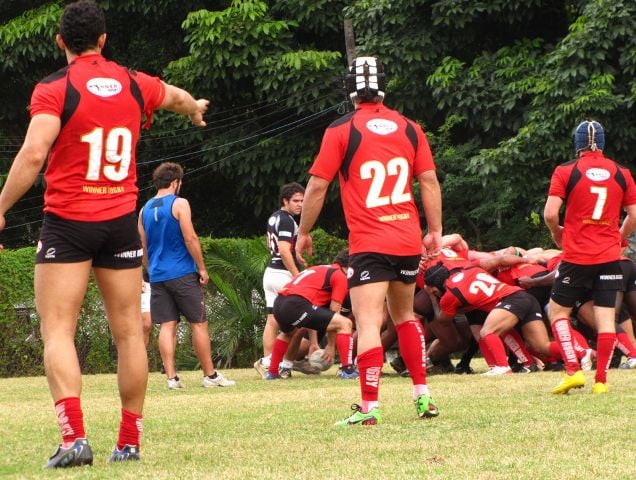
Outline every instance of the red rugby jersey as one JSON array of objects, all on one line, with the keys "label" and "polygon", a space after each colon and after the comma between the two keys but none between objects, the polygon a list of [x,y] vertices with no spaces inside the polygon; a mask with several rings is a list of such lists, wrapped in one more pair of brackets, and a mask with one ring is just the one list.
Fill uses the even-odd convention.
[{"label": "red rugby jersey", "polygon": [[342,304],[348,292],[347,280],[346,276],[341,270],[339,265],[335,264],[331,265],[320,265],[311,267],[301,272],[291,281],[284,286],[278,293],[284,296],[297,295],[306,299],[314,305],[328,307],[332,300]]},{"label": "red rugby jersey", "polygon": [[620,218],[622,208],[626,206],[636,204],[636,187],[630,171],[604,156],[600,151],[584,153],[576,160],[558,166],[553,173],[549,189],[549,196],[561,197],[566,203],[562,246],[563,260],[577,264],[601,264],[619,259],[621,254]]},{"label": "red rugby jersey", "polygon": [[154,110],[162,103],[165,93],[164,86],[158,78],[129,70],[96,54],[78,56],[71,64],[38,83],[32,95],[30,111],[32,117],[41,114],[50,114],[61,118],[61,130],[49,154],[45,176],[46,186],[44,211],[53,213],[65,219],[84,221],[105,221],[135,211],[137,198],[135,151],[144,114],[148,124]]},{"label": "red rugby jersey", "polygon": [[414,122],[380,103],[361,103],[353,113],[344,116],[330,125],[325,132],[319,152],[309,174],[331,181],[339,173],[341,197],[349,231],[349,253],[372,252],[404,256],[421,254],[421,230],[418,210],[413,198],[412,185],[413,178],[421,173],[435,168],[429,145],[421,128]]},{"label": "red rugby jersey", "polygon": [[524,290],[519,287],[502,283],[480,267],[472,267],[463,269],[450,275],[446,282],[446,290],[439,302],[440,310],[450,316],[454,316],[458,311],[465,312],[476,310],[480,310],[488,312],[503,298],[516,292]]},{"label": "red rugby jersey", "polygon": [[532,277],[537,274],[542,272],[549,273],[549,269],[541,265],[528,263],[521,263],[508,267],[500,267],[496,275],[499,280],[510,285],[518,285],[518,279],[521,277]]}]

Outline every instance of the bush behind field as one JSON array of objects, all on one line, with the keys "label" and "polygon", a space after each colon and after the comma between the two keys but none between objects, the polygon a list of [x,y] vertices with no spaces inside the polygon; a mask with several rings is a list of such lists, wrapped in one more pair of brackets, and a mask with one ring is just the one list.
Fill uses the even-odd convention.
[{"label": "bush behind field", "polygon": [[[262,274],[270,256],[263,237],[249,239],[231,238],[200,238],[211,280],[206,291],[206,313],[208,317],[215,361],[222,366],[248,367],[261,351],[261,339],[265,318],[265,307],[262,289]],[[43,348],[39,332],[39,317],[35,310],[33,279],[35,247],[28,247],[14,250],[5,250],[0,253],[0,363],[0,377],[43,375]],[[112,342],[100,295],[92,278],[80,312],[76,340],[78,356],[83,373],[114,373],[116,369],[116,351]],[[320,230],[313,233],[315,255],[310,264],[329,263],[347,242]],[[198,363],[191,347],[190,331],[185,322],[181,322],[178,333],[177,368],[184,370],[198,368]],[[154,328],[150,347],[148,351],[150,370],[159,370],[161,362],[156,340],[158,330]]]}]

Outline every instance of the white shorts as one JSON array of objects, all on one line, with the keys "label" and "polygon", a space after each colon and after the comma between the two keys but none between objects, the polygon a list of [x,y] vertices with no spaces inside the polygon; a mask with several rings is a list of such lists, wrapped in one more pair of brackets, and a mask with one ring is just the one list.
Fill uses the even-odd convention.
[{"label": "white shorts", "polygon": [[144,281],[142,286],[141,301],[141,313],[150,313],[150,308],[151,288],[150,283]]},{"label": "white shorts", "polygon": [[263,280],[263,287],[265,295],[266,305],[270,313],[273,307],[274,301],[278,295],[279,290],[292,280],[293,276],[288,270],[276,269],[269,267],[267,267],[264,273]]}]

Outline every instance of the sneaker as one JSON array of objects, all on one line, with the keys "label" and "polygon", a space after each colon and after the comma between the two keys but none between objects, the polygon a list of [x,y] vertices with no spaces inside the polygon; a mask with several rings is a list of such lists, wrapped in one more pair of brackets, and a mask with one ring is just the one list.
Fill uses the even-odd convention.
[{"label": "sneaker", "polygon": [[396,356],[390,363],[390,365],[399,375],[404,377],[409,375],[408,371],[404,363],[402,358],[400,356]]},{"label": "sneaker", "polygon": [[592,393],[595,394],[604,394],[608,392],[608,388],[606,384],[600,382],[596,382],[593,387]]},{"label": "sneaker", "polygon": [[579,370],[572,375],[566,374],[561,382],[558,386],[551,390],[551,393],[556,394],[567,394],[570,389],[584,387],[586,380],[581,370]]},{"label": "sneaker", "polygon": [[367,413],[362,413],[362,409],[360,405],[352,403],[351,408],[354,412],[352,415],[344,419],[335,422],[334,426],[362,425],[374,425],[382,423],[380,411],[377,407],[372,409]]},{"label": "sneaker", "polygon": [[502,366],[495,366],[490,368],[487,372],[483,373],[482,372],[482,376],[499,376],[508,374],[512,374],[512,371],[510,367]]},{"label": "sneaker", "polygon": [[262,378],[265,378],[269,365],[265,365],[262,358],[256,361],[253,365],[255,369],[259,374]]},{"label": "sneaker", "polygon": [[138,461],[141,459],[139,449],[137,446],[125,445],[120,451],[116,446],[113,452],[109,459],[109,463],[117,462],[130,461]]},{"label": "sneaker", "polygon": [[636,357],[631,357],[621,364],[620,363],[619,369],[636,369]]},{"label": "sneaker", "polygon": [[202,382],[202,386],[206,388],[215,387],[225,387],[234,386],[236,382],[232,380],[226,379],[220,371],[216,371],[216,377],[212,378],[208,376],[204,376]]},{"label": "sneaker", "polygon": [[290,368],[279,367],[279,377],[282,379],[290,379],[292,376],[292,369]]},{"label": "sneaker", "polygon": [[457,364],[454,370],[456,374],[474,374],[474,370],[468,365]]},{"label": "sneaker", "polygon": [[171,390],[176,389],[181,389],[185,388],[185,384],[180,380],[178,376],[175,377],[167,380],[167,388]]},{"label": "sneaker", "polygon": [[69,448],[64,448],[60,444],[54,453],[50,458],[44,468],[48,469],[59,468],[67,468],[93,464],[93,457],[92,450],[86,438],[77,438]]},{"label": "sneaker", "polygon": [[[581,370],[584,371],[588,371],[592,370],[593,364],[593,360],[596,355],[595,351],[591,349],[586,349],[584,356],[580,359]],[[635,367],[636,365],[636,358],[635,360]]]},{"label": "sneaker", "polygon": [[432,361],[429,363],[427,363],[426,371],[427,375],[446,374],[455,372],[455,368],[449,359],[444,359],[440,361]]},{"label": "sneaker", "polygon": [[543,370],[545,372],[552,371],[556,372],[557,371],[564,371],[565,369],[563,362],[559,361],[556,362],[546,363]]},{"label": "sneaker", "polygon": [[525,374],[530,373],[534,373],[539,371],[539,367],[534,363],[533,363],[529,365],[520,365],[516,370],[512,370],[516,373],[520,373]]},{"label": "sneaker", "polygon": [[438,409],[432,401],[432,398],[427,395],[423,394],[419,395],[415,402],[417,413],[420,418],[431,418],[438,417],[439,413]]},{"label": "sneaker", "polygon": [[266,372],[264,379],[265,380],[274,380],[281,379],[281,376],[278,374],[272,374],[271,372],[267,371]]},{"label": "sneaker", "polygon": [[343,366],[338,369],[337,373],[337,377],[344,379],[358,379],[359,377],[359,373],[353,365],[349,365],[347,366]]},{"label": "sneaker", "polygon": [[293,364],[292,370],[300,372],[307,375],[320,375],[321,371],[311,365],[307,359],[302,359],[304,360],[294,361]]}]

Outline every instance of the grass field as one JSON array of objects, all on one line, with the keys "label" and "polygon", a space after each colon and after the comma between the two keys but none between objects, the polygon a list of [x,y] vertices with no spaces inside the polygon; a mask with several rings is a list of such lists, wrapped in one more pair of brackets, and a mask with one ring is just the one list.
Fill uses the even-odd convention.
[{"label": "grass field", "polygon": [[[636,442],[636,370],[609,372],[610,394],[592,396],[593,372],[587,372],[588,385],[566,396],[554,396],[547,392],[560,381],[561,373],[516,374],[492,379],[479,376],[435,375],[428,381],[441,413],[437,420],[419,421],[411,401],[410,380],[393,375],[386,366],[381,388],[381,403],[384,423],[374,427],[335,428],[332,422],[349,415],[349,405],[359,399],[358,382],[336,379],[335,368],[317,378],[296,374],[291,381],[262,382],[253,370],[226,370],[226,377],[237,380],[237,386],[225,389],[201,389],[199,372],[182,372],[187,388],[182,391],[167,391],[163,375],[151,373],[146,403],[141,462],[111,465],[106,462],[116,439],[120,411],[114,375],[85,376],[83,402],[87,431],[95,456],[95,466],[56,471],[43,471],[42,467],[60,439],[45,378],[0,379],[0,432],[5,450],[0,461],[0,476],[6,478],[302,479],[630,479],[636,477],[634,446]],[[484,366],[475,360],[476,370],[484,370]]]}]

